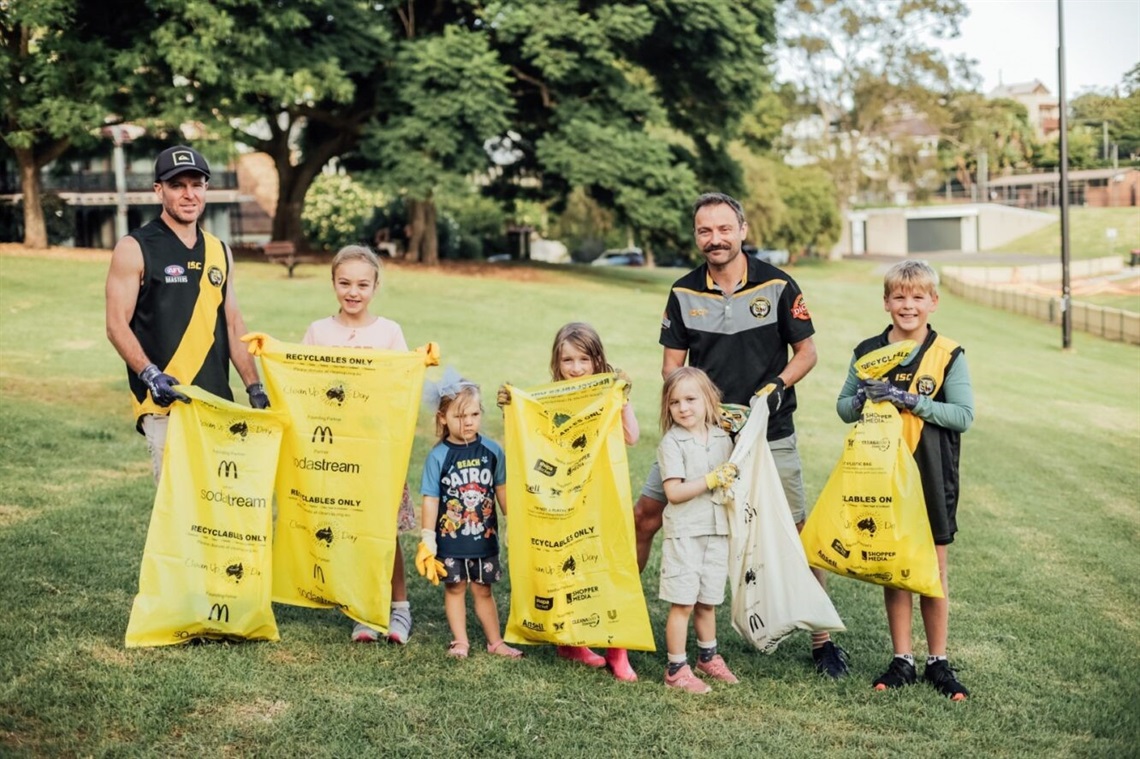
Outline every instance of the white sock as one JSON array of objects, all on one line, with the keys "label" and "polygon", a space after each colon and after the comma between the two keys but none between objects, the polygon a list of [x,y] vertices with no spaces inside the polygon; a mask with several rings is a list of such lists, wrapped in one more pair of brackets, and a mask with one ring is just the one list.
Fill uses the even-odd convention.
[{"label": "white sock", "polygon": [[390,604],[392,609],[410,609],[410,602],[406,600],[404,601],[394,601]]},{"label": "white sock", "polygon": [[895,658],[899,658],[902,659],[912,666],[914,666],[915,660],[913,654],[906,654],[894,653]]}]

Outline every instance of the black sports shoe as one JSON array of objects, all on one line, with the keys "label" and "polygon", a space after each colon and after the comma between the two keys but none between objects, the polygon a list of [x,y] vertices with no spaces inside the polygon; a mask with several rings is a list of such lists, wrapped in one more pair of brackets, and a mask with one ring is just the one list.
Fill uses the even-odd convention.
[{"label": "black sports shoe", "polygon": [[923,680],[932,686],[942,694],[954,701],[965,700],[969,694],[968,690],[957,680],[955,671],[949,665],[947,661],[941,659],[926,665],[924,671]]},{"label": "black sports shoe", "polygon": [[821,647],[813,649],[812,654],[817,671],[832,679],[840,679],[846,676],[848,672],[846,652],[831,641],[827,641]]},{"label": "black sports shoe", "polygon": [[916,680],[916,670],[913,664],[897,656],[892,658],[886,672],[874,680],[873,685],[876,690],[882,691],[915,684]]}]

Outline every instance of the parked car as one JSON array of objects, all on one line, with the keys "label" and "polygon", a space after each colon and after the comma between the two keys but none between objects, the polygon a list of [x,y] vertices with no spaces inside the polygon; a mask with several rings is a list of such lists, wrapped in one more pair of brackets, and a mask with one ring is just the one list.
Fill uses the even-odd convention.
[{"label": "parked car", "polygon": [[782,266],[787,265],[790,261],[790,254],[788,250],[784,249],[759,249],[751,245],[743,245],[742,250],[746,255],[775,266]]},{"label": "parked car", "polygon": [[595,259],[590,263],[595,266],[645,266],[645,260],[644,255],[641,249],[636,248],[618,249],[613,249],[604,251]]}]

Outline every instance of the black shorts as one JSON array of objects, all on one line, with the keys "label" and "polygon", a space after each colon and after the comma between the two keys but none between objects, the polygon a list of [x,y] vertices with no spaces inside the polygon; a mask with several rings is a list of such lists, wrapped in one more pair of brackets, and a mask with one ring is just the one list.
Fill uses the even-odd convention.
[{"label": "black shorts", "polygon": [[496,555],[482,558],[463,558],[441,557],[443,563],[447,573],[443,579],[444,583],[451,584],[470,581],[486,585],[493,584],[501,579],[501,567],[499,557]]}]

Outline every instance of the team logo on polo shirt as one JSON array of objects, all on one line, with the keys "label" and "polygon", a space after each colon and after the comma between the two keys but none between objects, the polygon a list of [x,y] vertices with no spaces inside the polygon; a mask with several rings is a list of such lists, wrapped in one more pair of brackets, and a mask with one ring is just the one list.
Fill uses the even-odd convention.
[{"label": "team logo on polo shirt", "polygon": [[929,375],[922,375],[917,379],[915,387],[917,392],[922,395],[929,396],[933,395],[936,383],[935,379]]},{"label": "team logo on polo shirt", "polygon": [[758,296],[750,303],[749,308],[750,313],[755,317],[759,319],[766,318],[771,310],[771,303],[766,297]]},{"label": "team logo on polo shirt", "polygon": [[207,276],[210,283],[216,287],[220,287],[224,280],[224,275],[220,268],[212,265],[207,272]]},{"label": "team logo on polo shirt", "polygon": [[796,296],[791,312],[791,313],[794,318],[807,321],[811,319],[811,317],[802,294]]}]

